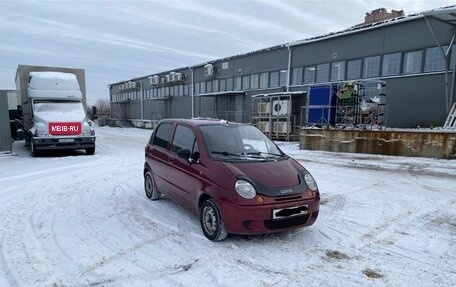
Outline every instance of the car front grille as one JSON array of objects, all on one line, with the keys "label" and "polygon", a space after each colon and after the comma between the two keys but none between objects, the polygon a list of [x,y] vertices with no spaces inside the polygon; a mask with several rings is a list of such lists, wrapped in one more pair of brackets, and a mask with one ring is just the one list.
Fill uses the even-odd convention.
[{"label": "car front grille", "polygon": [[306,223],[308,221],[310,214],[304,214],[306,215],[292,216],[288,218],[276,220],[265,220],[264,223],[266,228],[271,229],[278,229],[285,228],[302,225]]}]

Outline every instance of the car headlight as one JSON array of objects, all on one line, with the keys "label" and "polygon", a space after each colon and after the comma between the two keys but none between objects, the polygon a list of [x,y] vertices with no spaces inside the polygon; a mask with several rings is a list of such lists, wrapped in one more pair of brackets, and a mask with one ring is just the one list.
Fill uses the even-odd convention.
[{"label": "car headlight", "polygon": [[304,175],[304,179],[307,185],[312,191],[316,191],[318,188],[316,181],[314,179],[311,174],[307,173]]},{"label": "car headlight", "polygon": [[243,197],[243,198],[250,199],[254,198],[256,195],[256,191],[253,185],[249,182],[245,180],[238,180],[235,185],[235,188],[239,195]]},{"label": "car headlight", "polygon": [[38,137],[45,137],[49,136],[48,131],[47,131],[43,129],[38,129],[37,127],[35,134]]}]

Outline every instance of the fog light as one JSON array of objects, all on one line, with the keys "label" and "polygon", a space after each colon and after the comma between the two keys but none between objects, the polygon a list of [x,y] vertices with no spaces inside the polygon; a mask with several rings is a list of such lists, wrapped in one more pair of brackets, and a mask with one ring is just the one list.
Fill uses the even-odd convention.
[{"label": "fog light", "polygon": [[257,200],[259,203],[263,203],[264,202],[264,198],[262,196],[258,196],[257,199]]}]

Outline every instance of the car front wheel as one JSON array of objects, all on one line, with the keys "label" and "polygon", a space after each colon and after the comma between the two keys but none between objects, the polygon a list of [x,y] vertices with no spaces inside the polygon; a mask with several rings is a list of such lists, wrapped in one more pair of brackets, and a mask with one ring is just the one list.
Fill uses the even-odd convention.
[{"label": "car front wheel", "polygon": [[152,172],[146,172],[144,178],[144,184],[146,196],[151,200],[158,200],[161,196],[161,194],[157,189],[155,182],[151,173]]},{"label": "car front wheel", "polygon": [[221,216],[221,212],[215,202],[211,198],[203,203],[200,209],[200,221],[202,229],[204,234],[209,240],[214,241],[220,241],[226,238],[228,234],[225,229],[224,223]]}]

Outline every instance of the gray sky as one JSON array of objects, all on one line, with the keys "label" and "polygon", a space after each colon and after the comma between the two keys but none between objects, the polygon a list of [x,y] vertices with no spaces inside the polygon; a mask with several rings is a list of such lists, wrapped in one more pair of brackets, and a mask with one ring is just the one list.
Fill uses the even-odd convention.
[{"label": "gray sky", "polygon": [[0,89],[15,89],[14,77],[18,64],[75,67],[85,69],[89,104],[93,104],[100,98],[108,99],[108,84],[170,69],[202,63],[207,61],[345,29],[356,24],[363,22],[365,13],[380,7],[404,11],[406,15],[444,6],[452,5],[453,1],[431,0],[409,0],[381,1],[343,0],[259,1],[105,1],[0,1]]}]

